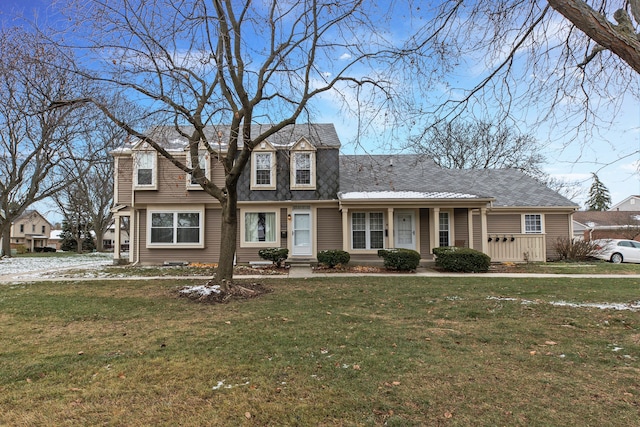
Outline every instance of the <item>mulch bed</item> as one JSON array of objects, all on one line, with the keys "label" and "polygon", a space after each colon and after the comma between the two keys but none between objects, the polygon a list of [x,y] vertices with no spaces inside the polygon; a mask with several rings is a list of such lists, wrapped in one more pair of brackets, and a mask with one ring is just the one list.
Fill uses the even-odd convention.
[{"label": "mulch bed", "polygon": [[178,297],[190,299],[195,302],[216,304],[256,298],[271,292],[274,290],[261,283],[247,282],[235,282],[231,284],[228,292],[225,292],[220,289],[220,285],[213,281],[210,281],[203,285],[191,286],[184,286],[176,291]]}]

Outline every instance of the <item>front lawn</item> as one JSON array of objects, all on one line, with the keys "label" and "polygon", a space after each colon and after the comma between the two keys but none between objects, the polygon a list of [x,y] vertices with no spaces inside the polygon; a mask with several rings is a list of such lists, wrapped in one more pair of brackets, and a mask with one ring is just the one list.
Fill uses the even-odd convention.
[{"label": "front lawn", "polygon": [[198,283],[187,278],[178,280],[37,283],[0,286],[0,425],[48,426],[123,425],[131,426],[218,425],[396,425],[520,425],[525,426],[569,425],[619,426],[637,424],[640,402],[640,313],[634,309],[639,299],[639,279],[554,279],[467,277],[444,278],[392,277],[337,277],[294,280],[274,277],[262,280],[274,291],[259,298],[222,305],[203,305],[175,295],[182,285]]}]

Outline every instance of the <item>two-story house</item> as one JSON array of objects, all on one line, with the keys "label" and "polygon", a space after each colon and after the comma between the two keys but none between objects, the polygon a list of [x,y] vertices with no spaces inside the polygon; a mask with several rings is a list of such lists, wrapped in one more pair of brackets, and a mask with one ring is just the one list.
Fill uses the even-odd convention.
[{"label": "two-story house", "polygon": [[47,246],[52,226],[47,219],[36,210],[27,210],[21,215],[15,219],[11,226],[10,236],[11,240],[11,248],[15,249],[22,246],[29,252],[35,252],[37,248],[42,248]]},{"label": "two-story house", "polygon": [[[554,246],[558,238],[572,236],[571,216],[577,205],[517,170],[449,170],[438,167],[430,158],[414,155],[340,155],[340,140],[332,124],[299,124],[287,128],[255,148],[238,186],[238,240],[235,257],[240,264],[259,260],[258,249],[269,247],[289,248],[290,259],[314,260],[320,250],[341,249],[350,252],[353,261],[377,259],[377,250],[383,248],[407,248],[417,250],[424,259],[431,259],[433,247],[453,245],[470,247],[485,252],[496,261],[546,260],[555,256]],[[132,141],[112,152],[115,160],[114,216],[118,227],[123,216],[130,220],[130,249],[127,260],[134,263],[159,264],[169,261],[216,262],[219,254],[221,214],[218,201],[207,194],[184,173],[142,141]],[[203,150],[200,164],[208,177],[220,186],[224,181],[224,172],[217,160]],[[186,140],[166,127],[162,130],[165,149],[176,156],[186,156]],[[224,141],[228,127],[210,128],[211,140]],[[115,260],[122,257],[116,241]]]}]

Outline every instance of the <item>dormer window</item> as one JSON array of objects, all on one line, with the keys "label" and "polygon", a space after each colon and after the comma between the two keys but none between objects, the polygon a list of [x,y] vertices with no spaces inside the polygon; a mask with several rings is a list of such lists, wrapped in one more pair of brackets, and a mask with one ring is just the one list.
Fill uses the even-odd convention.
[{"label": "dormer window", "polygon": [[251,174],[251,190],[276,190],[276,153],[274,148],[269,144],[265,142],[256,147],[252,153]]},{"label": "dormer window", "polygon": [[291,156],[290,169],[291,167],[290,183],[291,189],[306,190],[312,190],[316,188],[315,166],[316,162],[316,156],[315,148],[308,142],[304,138],[292,147],[291,152]]},{"label": "dormer window", "polygon": [[134,184],[137,189],[156,189],[156,182],[157,156],[155,151],[141,151],[134,154]]},{"label": "dormer window", "polygon": [[[205,151],[201,151],[198,153],[199,167],[203,170],[205,178],[210,179],[209,170],[210,172],[209,161],[209,154]],[[202,187],[192,175],[188,173],[187,186],[190,189],[202,189]],[[187,152],[187,166],[191,168],[191,157]]]}]

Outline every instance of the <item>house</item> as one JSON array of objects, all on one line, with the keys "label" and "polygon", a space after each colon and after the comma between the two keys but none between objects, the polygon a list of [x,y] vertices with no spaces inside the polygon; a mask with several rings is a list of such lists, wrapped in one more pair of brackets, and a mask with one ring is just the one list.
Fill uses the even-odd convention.
[{"label": "house", "polygon": [[11,240],[11,248],[16,249],[23,248],[30,252],[34,252],[39,248],[47,247],[52,226],[47,219],[36,210],[27,210],[21,215],[15,219],[11,226],[10,236]]},{"label": "house", "polygon": [[640,211],[640,195],[633,195],[626,198],[622,201],[612,206],[608,211]]},{"label": "house", "polygon": [[[349,252],[353,261],[378,260],[377,251],[382,248],[406,248],[418,250],[424,260],[432,259],[432,249],[439,246],[465,246],[485,252],[495,261],[543,261],[555,257],[555,241],[572,236],[572,214],[579,206],[517,170],[449,170],[438,167],[431,159],[416,155],[341,155],[339,137],[332,124],[299,124],[282,130],[254,149],[249,163],[238,183],[238,236],[236,258],[239,264],[259,260],[258,249],[269,247],[289,248],[290,260],[315,260],[319,250],[342,249]],[[219,254],[221,212],[217,200],[207,194],[184,173],[142,141],[132,141],[113,151],[115,170],[113,210],[117,228],[126,217],[130,223],[130,249],[126,260],[134,263],[159,264],[169,261],[216,262]],[[157,128],[155,137],[162,140],[166,150],[176,156],[186,156],[186,140],[168,128]],[[200,160],[204,173],[219,186],[224,182],[224,171],[216,158],[203,151]],[[220,140],[220,149],[224,153],[227,127],[210,127],[210,141]],[[124,257],[116,240],[114,255],[116,263]]]},{"label": "house", "polygon": [[[116,238],[115,236],[116,232],[116,228],[115,224],[111,224],[104,234],[103,239],[103,246],[104,250],[113,250],[115,244]],[[128,231],[125,227],[121,227],[120,232],[119,241],[122,248],[126,248],[129,243],[129,236]]]},{"label": "house", "polygon": [[52,229],[48,240],[48,246],[55,249],[57,251],[61,250],[61,247],[63,239],[62,235],[63,231],[64,230],[58,229]]},{"label": "house", "polygon": [[640,211],[621,210],[619,211],[580,211],[575,213],[573,217],[574,227],[574,233],[582,232],[582,235],[573,235],[577,238],[589,241],[591,240],[607,238],[611,239],[615,238],[640,240]]}]

